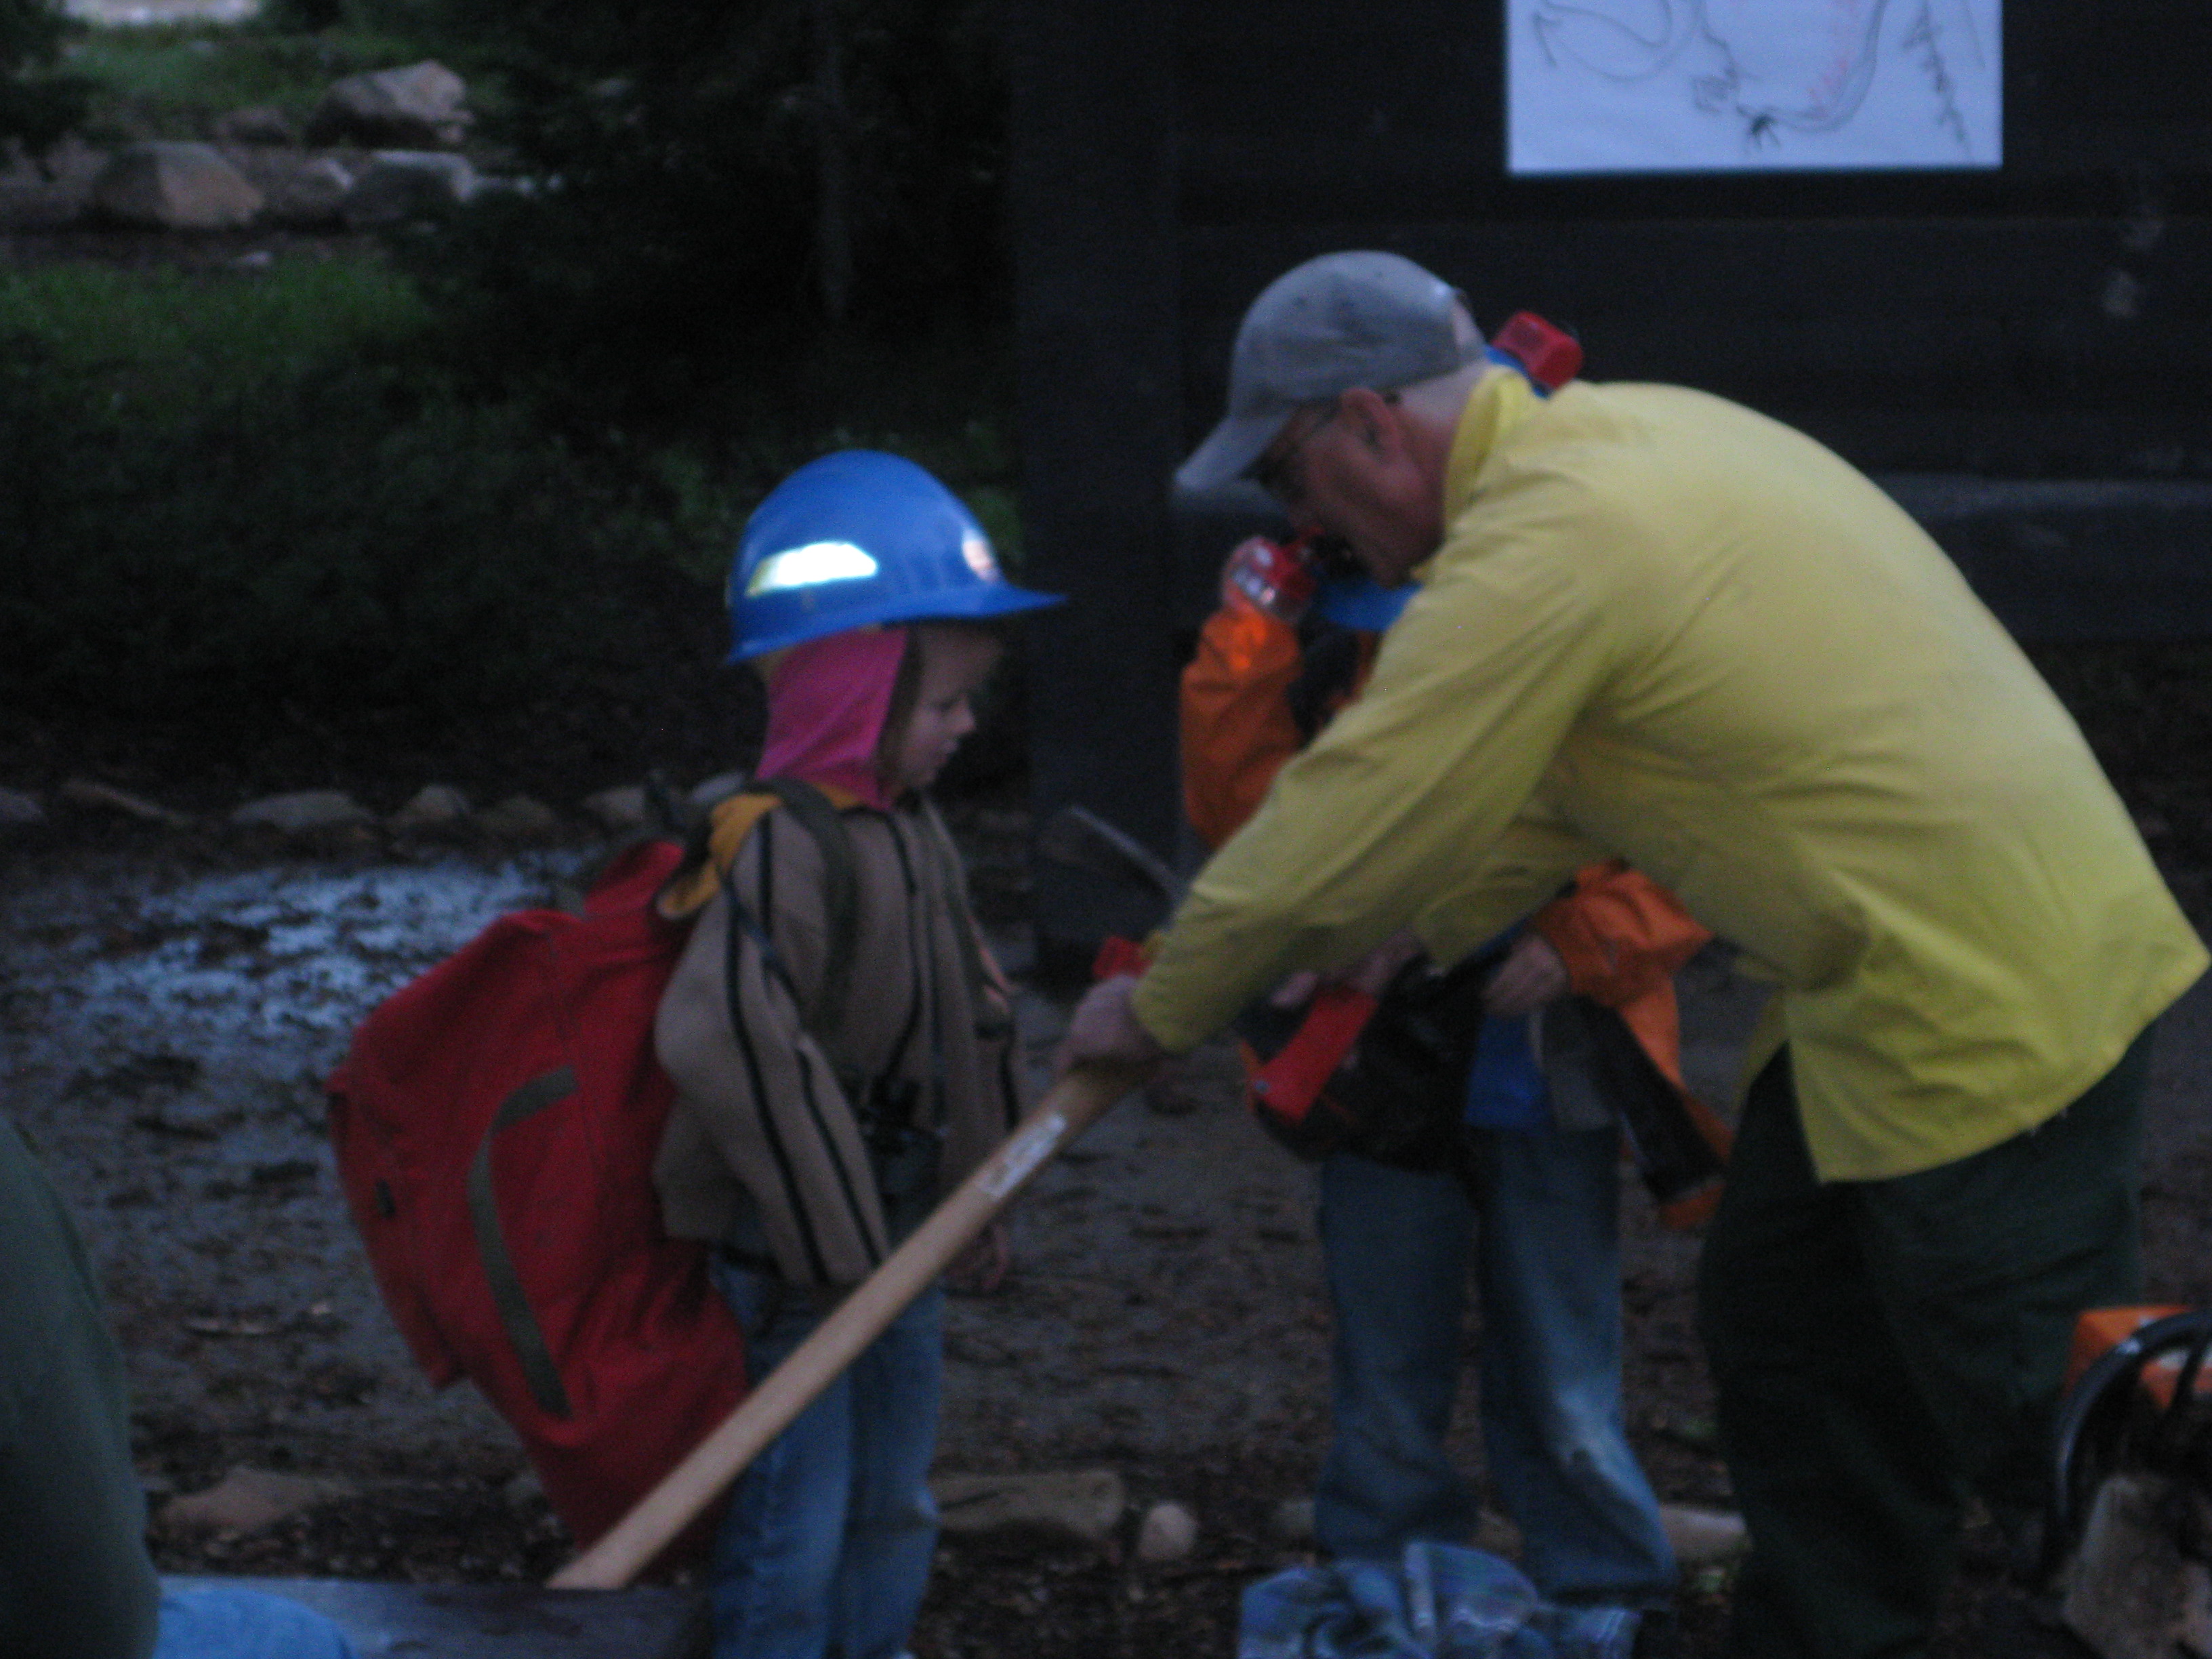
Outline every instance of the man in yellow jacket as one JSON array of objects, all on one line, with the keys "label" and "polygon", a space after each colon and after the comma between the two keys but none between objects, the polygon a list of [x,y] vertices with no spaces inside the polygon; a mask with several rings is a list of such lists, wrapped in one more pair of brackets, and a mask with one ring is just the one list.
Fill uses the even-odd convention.
[{"label": "man in yellow jacket", "polygon": [[1571,383],[1546,401],[1486,349],[1455,290],[1396,255],[1356,252],[1316,258],[1271,284],[1246,314],[1232,360],[1229,414],[1182,471],[1188,487],[1255,477],[1308,528],[1342,538],[1376,580],[1419,589],[1384,641],[1365,695],[1280,774],[1265,805],[1202,872],[1143,979],[1106,981],[1078,1009],[1066,1056],[1139,1059],[1189,1048],[1287,974],[1419,947],[1449,963],[1547,899],[1582,863],[1616,855],[1650,875],[1779,984],[1755,1052],[1729,1183],[1701,1267],[1701,1320],[1717,1388],[1724,1449],[1754,1546],[1738,1584],[1733,1650],[1746,1656],[1913,1653],[1932,1625],[1970,1488],[2006,1518],[2029,1516],[2072,1316],[2082,1306],[2133,1298],[2140,1275],[2136,1161],[2148,1027],[2208,961],[2070,718],[1934,543],[1869,481],[1807,437],[1734,404],[1680,387]]}]

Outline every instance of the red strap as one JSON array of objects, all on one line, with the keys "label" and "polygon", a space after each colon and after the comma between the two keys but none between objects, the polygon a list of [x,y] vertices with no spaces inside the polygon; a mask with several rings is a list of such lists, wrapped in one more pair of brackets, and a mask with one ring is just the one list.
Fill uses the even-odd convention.
[{"label": "red strap", "polygon": [[1141,976],[1147,964],[1143,945],[1121,936],[1109,936],[1102,944],[1092,965],[1091,973],[1095,981],[1119,976]]},{"label": "red strap", "polygon": [[1331,1078],[1353,1047],[1377,1006],[1377,998],[1344,986],[1328,986],[1316,993],[1303,1022],[1291,1040],[1253,1074],[1249,1085],[1258,1104],[1277,1116],[1291,1123],[1302,1122]]}]

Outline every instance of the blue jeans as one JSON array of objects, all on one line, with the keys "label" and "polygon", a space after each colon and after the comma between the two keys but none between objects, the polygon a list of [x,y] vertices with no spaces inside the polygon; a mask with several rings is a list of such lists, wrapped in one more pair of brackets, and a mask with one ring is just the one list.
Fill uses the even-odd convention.
[{"label": "blue jeans", "polygon": [[[933,1285],[762,1453],[734,1486],[714,1549],[711,1587],[715,1659],[892,1659],[902,1652],[928,1584],[938,1519],[926,1477],[935,1450],[942,1379],[942,1291]],[[716,1260],[712,1276],[746,1333],[748,1367],[761,1378],[812,1332],[820,1319],[809,1296],[773,1275]]]},{"label": "blue jeans", "polygon": [[149,1659],[355,1659],[355,1650],[340,1628],[324,1616],[289,1600],[246,1589],[212,1584],[162,1590],[156,1644]]},{"label": "blue jeans", "polygon": [[1483,1200],[1479,1208],[1453,1174],[1404,1170],[1344,1154],[1322,1168],[1321,1231],[1337,1329],[1333,1358],[1334,1431],[1316,1495],[1317,1541],[1336,1556],[1395,1559],[1409,1540],[1464,1543],[1479,1522],[1478,1503],[1453,1466],[1444,1444],[1458,1378],[1468,1251],[1480,1239],[1477,1279],[1481,1302],[1480,1412],[1490,1479],[1499,1504],[1522,1529],[1525,1571],[1547,1600],[1650,1607],[1671,1601],[1678,1575],[1651,1490],[1626,1438],[1621,1405],[1617,1130],[1479,1130],[1473,1135]]}]

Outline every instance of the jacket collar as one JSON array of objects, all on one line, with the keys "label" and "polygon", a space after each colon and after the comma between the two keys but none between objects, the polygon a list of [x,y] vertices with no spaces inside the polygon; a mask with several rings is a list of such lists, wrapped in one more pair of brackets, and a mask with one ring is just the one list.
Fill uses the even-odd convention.
[{"label": "jacket collar", "polygon": [[1444,522],[1449,526],[1465,511],[1477,492],[1481,473],[1498,446],[1540,406],[1540,399],[1527,379],[1517,372],[1502,369],[1484,375],[1473,389],[1455,430],[1443,485]]}]

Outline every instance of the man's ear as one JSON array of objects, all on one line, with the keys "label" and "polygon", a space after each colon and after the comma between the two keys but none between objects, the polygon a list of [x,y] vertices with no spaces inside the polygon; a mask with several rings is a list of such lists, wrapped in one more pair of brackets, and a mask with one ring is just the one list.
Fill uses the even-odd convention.
[{"label": "man's ear", "polygon": [[1389,398],[1369,388],[1354,387],[1341,394],[1341,408],[1354,435],[1376,457],[1384,457],[1402,446],[1402,434],[1399,428],[1396,407]]}]

